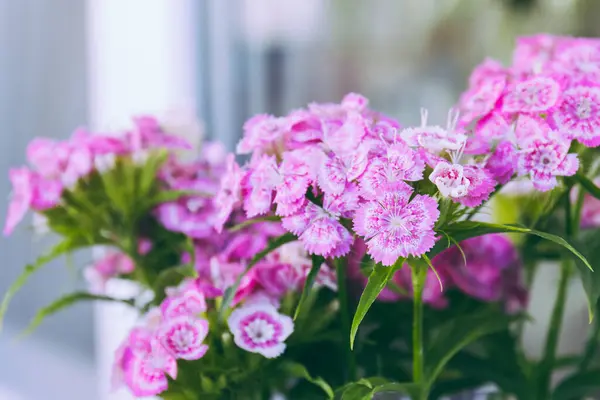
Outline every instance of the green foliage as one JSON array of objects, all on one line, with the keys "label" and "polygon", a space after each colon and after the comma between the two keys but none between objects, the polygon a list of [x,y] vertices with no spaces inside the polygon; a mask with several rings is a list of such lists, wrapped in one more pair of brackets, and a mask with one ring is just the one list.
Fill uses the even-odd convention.
[{"label": "green foliage", "polygon": [[312,265],[310,270],[307,276],[301,295],[299,302],[294,313],[294,320],[296,320],[313,287],[316,278],[324,261],[325,261],[323,257],[312,255]]},{"label": "green foliage", "polygon": [[350,345],[353,349],[355,339],[359,326],[373,303],[377,298],[381,292],[386,286],[389,280],[393,277],[394,273],[402,267],[403,260],[399,260],[393,267],[386,267],[379,264],[375,265],[361,296],[351,325],[350,334]]},{"label": "green foliage", "polygon": [[52,315],[73,305],[82,301],[101,301],[122,303],[133,307],[135,303],[135,299],[124,300],[102,295],[97,295],[86,292],[74,292],[61,297],[39,310],[27,328],[25,332],[26,335],[32,333],[43,321],[47,317]]},{"label": "green foliage", "polygon": [[54,259],[69,252],[70,252],[87,245],[88,243],[84,241],[79,241],[69,238],[67,238],[52,248],[50,252],[40,257],[32,264],[26,266],[18,278],[14,281],[5,294],[1,304],[0,305],[0,331],[2,327],[2,322],[10,302],[14,296],[27,281],[30,277],[42,267]]}]

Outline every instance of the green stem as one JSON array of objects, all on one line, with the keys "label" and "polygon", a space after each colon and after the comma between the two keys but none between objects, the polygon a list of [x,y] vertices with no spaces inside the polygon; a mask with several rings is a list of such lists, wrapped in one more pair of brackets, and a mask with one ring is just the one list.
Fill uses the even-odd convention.
[{"label": "green stem", "polygon": [[347,287],[346,268],[345,258],[338,258],[334,260],[336,269],[338,292],[338,299],[340,304],[341,318],[342,337],[346,338],[345,341],[345,350],[348,369],[347,370],[347,381],[353,381],[356,377],[356,363],[355,356],[350,347],[350,315],[349,311]]},{"label": "green stem", "polygon": [[539,365],[537,397],[540,400],[547,400],[549,396],[553,368],[556,360],[556,354],[565,308],[568,284],[571,272],[571,265],[570,260],[564,260],[561,266],[561,273],[558,287],[558,291],[554,305],[550,323],[548,329],[543,358]]},{"label": "green stem", "polygon": [[424,282],[426,276],[427,268],[417,263],[411,265],[413,290],[413,328],[412,332],[413,338],[413,381],[418,384],[422,383],[424,375],[424,362],[423,339],[423,304],[422,297]]},{"label": "green stem", "polygon": [[[594,326],[592,331],[587,341],[584,353],[578,368],[580,372],[585,372],[593,360],[597,352],[599,341],[600,343],[600,319],[596,317],[594,320]],[[600,307],[597,304],[596,313]]]}]

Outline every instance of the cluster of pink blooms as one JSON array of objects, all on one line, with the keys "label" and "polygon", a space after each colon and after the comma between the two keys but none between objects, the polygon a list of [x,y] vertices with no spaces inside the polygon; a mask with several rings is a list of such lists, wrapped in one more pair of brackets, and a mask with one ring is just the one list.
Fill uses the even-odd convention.
[{"label": "cluster of pink blooms", "polygon": [[61,204],[63,190],[73,188],[79,179],[87,177],[94,171],[103,172],[113,167],[118,156],[129,156],[137,162],[143,162],[150,149],[158,148],[177,149],[190,148],[186,142],[176,137],[165,134],[155,119],[150,117],[142,117],[134,120],[133,129],[114,135],[91,133],[82,129],[76,131],[68,140],[60,141],[43,138],[36,138],[27,146],[27,159],[29,167],[11,169],[9,175],[13,189],[3,234],[9,235],[30,209],[36,212],[42,212]]},{"label": "cluster of pink blooms", "polygon": [[[242,168],[231,160],[218,195],[221,219],[215,224],[219,230],[233,208],[241,204],[248,218],[272,212],[281,217],[283,227],[297,236],[309,253],[329,257],[338,257],[348,254],[357,234],[366,240],[370,257],[384,265],[391,265],[400,257],[419,256],[431,249],[436,240],[434,226],[439,217],[438,198],[415,192],[415,184],[426,177],[438,187],[440,196],[468,207],[476,207],[489,198],[497,183],[482,163],[465,154],[472,149],[464,130],[458,126],[458,114],[452,110],[446,127],[428,125],[425,110],[421,126],[401,129],[398,122],[367,107],[367,100],[358,94],[349,94],[338,104],[310,104],[307,109],[297,110],[282,118],[265,115],[255,116],[244,125],[244,136],[238,146],[238,154],[253,153],[250,162]],[[434,171],[425,177],[427,166]]]},{"label": "cluster of pink blooms", "polygon": [[[446,295],[449,291],[457,290],[473,298],[486,302],[502,302],[508,312],[514,312],[523,308],[527,301],[527,292],[523,285],[521,274],[522,270],[516,249],[510,239],[500,234],[489,234],[463,241],[457,246],[452,246],[438,255],[431,261],[436,270],[428,269],[423,291],[423,301],[432,307],[442,309],[449,305]],[[392,302],[412,298],[412,284],[411,271],[409,265],[404,265],[394,276],[391,282],[393,286],[384,289],[377,298],[381,301]],[[359,269],[366,247],[362,240],[356,240],[349,263],[352,279],[364,286],[368,278]]]},{"label": "cluster of pink blooms", "polygon": [[529,177],[537,190],[545,191],[557,186],[557,176],[571,176],[578,170],[579,164],[577,155],[568,153],[573,139],[587,147],[596,147],[600,145],[600,39],[559,37],[546,35],[538,35],[518,39],[512,66],[505,68],[498,62],[488,59],[474,70],[469,80],[470,88],[461,98],[459,106],[462,116],[460,124],[474,129],[474,138],[490,145],[481,152],[494,151],[487,161],[487,169],[501,184],[516,174]]},{"label": "cluster of pink blooms", "polygon": [[[214,243],[210,246],[198,243],[196,263],[199,277],[195,279],[186,279],[178,287],[166,288],[167,296],[160,306],[150,311],[141,325],[133,329],[117,351],[113,371],[115,389],[124,383],[135,396],[147,396],[159,394],[168,388],[167,375],[175,379],[177,372],[177,360],[199,360],[210,350],[204,341],[210,333],[206,312],[211,312],[206,300],[222,296],[226,288],[230,287],[245,268],[251,257],[263,248],[268,236],[264,232],[270,233],[268,228],[258,229],[228,235],[220,248]],[[236,345],[243,350],[259,354],[267,358],[279,357],[285,350],[285,341],[293,331],[294,325],[290,317],[279,312],[280,300],[287,293],[300,291],[304,284],[311,262],[302,246],[297,241],[282,246],[253,267],[243,279],[234,299],[233,309],[227,321],[228,328]],[[336,289],[335,276],[332,270],[324,263],[316,281],[317,286]],[[221,339],[218,328],[215,334]]]}]

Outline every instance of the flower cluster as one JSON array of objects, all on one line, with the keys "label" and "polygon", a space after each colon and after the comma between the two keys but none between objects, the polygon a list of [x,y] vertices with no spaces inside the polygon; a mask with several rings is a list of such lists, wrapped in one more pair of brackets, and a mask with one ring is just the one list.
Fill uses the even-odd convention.
[{"label": "flower cluster", "polygon": [[3,234],[9,235],[30,209],[36,212],[42,212],[58,206],[62,203],[63,190],[73,188],[80,179],[88,177],[92,172],[104,172],[114,167],[117,157],[129,157],[139,164],[143,163],[152,149],[189,149],[187,142],[177,137],[165,133],[156,119],[149,117],[134,118],[134,126],[129,130],[112,135],[92,133],[82,129],[77,130],[68,140],[58,141],[42,138],[36,138],[27,146],[27,159],[31,167],[12,168],[9,174],[13,190]]},{"label": "flower cluster", "polygon": [[[148,312],[141,325],[134,328],[116,353],[113,371],[113,381],[115,389],[124,384],[137,396],[146,396],[160,394],[168,388],[167,375],[175,379],[178,369],[178,360],[197,360],[218,349],[210,350],[204,340],[211,335],[221,340],[224,334],[219,326],[209,329],[208,316],[218,312],[213,301],[206,301],[224,296],[224,290],[232,286],[236,278],[245,270],[250,259],[267,239],[257,230],[228,237],[221,248],[213,247],[214,254],[208,255],[208,247],[198,244],[198,257],[196,263],[198,278],[185,279],[179,286],[166,288],[166,298],[155,308]],[[245,351],[259,354],[267,358],[279,357],[286,348],[285,341],[295,328],[291,318],[279,311],[281,301],[284,296],[298,291],[302,288],[310,267],[310,260],[298,242],[292,242],[279,248],[253,267],[243,279],[236,293],[233,308],[227,320],[227,325],[235,344]],[[317,285],[336,289],[333,273],[327,265],[323,265],[317,278]]]},{"label": "flower cluster", "polygon": [[469,81],[471,87],[462,95],[459,105],[462,115],[460,125],[473,127],[475,140],[485,142],[492,151],[485,167],[501,183],[507,182],[515,173],[521,176],[528,176],[537,190],[546,191],[556,186],[558,176],[571,176],[579,169],[578,155],[568,153],[573,139],[587,147],[598,147],[600,143],[600,40],[595,39],[559,37],[546,35],[518,38],[512,66],[506,68],[490,58],[474,69]]}]

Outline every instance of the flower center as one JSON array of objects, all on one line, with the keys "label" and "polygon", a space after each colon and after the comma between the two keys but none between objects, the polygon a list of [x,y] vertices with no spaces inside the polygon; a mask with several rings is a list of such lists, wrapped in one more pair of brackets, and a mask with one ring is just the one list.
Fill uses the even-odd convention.
[{"label": "flower center", "polygon": [[267,321],[261,318],[258,318],[248,324],[244,329],[249,338],[255,343],[260,344],[264,343],[273,339],[275,332],[274,326]]},{"label": "flower center", "polygon": [[579,103],[577,106],[576,113],[579,119],[587,119],[590,117],[591,113],[591,103],[589,99],[587,98],[583,98]]}]

